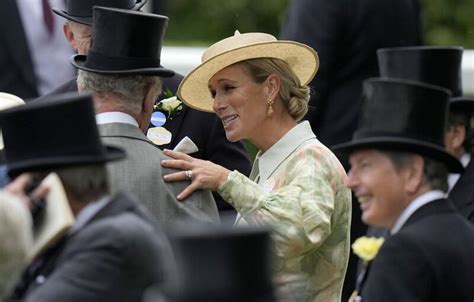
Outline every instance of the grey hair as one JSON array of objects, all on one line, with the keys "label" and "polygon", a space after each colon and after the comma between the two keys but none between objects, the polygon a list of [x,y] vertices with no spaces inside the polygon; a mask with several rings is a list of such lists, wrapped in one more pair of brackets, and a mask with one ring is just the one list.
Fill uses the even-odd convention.
[{"label": "grey hair", "polygon": [[[142,108],[142,102],[149,88],[152,87],[156,99],[161,91],[161,79],[157,76],[129,75],[122,75],[100,74],[81,70],[80,69],[77,82],[80,91],[90,92],[100,97],[112,94],[117,96],[116,104],[122,111],[134,114],[136,114],[140,112]],[[100,106],[100,100],[96,99],[96,106]]]},{"label": "grey hair", "polygon": [[30,212],[20,199],[4,191],[0,191],[0,282],[0,300],[8,295],[19,278],[20,274],[27,262],[28,253],[32,247],[32,220]]},{"label": "grey hair", "polygon": [[99,198],[104,195],[108,195],[110,191],[108,177],[108,173],[105,164],[102,163],[98,164],[75,166],[55,169],[54,172],[58,175],[62,182],[65,189],[71,193],[80,200],[89,201]]},{"label": "grey hair", "polygon": [[308,104],[310,97],[310,91],[309,87],[300,83],[299,79],[290,67],[287,62],[279,59],[271,58],[257,58],[255,59],[249,59],[242,62],[247,68],[250,75],[256,83],[263,83],[271,74],[275,74],[279,77],[281,82],[279,94],[280,98],[291,117],[296,121],[301,120],[308,111]]},{"label": "grey hair", "polygon": [[[447,179],[448,177],[448,171],[446,165],[443,163],[428,157],[422,156],[424,162],[423,175],[423,182],[432,190],[440,190],[446,193],[449,187]],[[394,165],[395,169],[400,170],[408,166],[413,160],[416,154],[408,152],[396,151],[380,151],[384,154],[389,158]]]}]

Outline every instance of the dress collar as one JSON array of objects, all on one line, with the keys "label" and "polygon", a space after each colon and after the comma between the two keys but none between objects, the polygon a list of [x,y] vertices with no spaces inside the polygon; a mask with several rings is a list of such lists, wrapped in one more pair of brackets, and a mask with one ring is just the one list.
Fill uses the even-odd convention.
[{"label": "dress collar", "polygon": [[292,128],[279,140],[264,153],[258,152],[256,159],[258,159],[260,182],[267,180],[283,161],[299,147],[303,143],[308,140],[317,138],[314,134],[308,121],[303,121]]}]

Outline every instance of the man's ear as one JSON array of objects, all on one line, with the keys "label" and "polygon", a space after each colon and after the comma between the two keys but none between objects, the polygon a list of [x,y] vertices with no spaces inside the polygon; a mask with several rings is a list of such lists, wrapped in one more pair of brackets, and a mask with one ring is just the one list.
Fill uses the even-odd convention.
[{"label": "man's ear", "polygon": [[63,32],[65,37],[69,43],[71,47],[72,48],[77,51],[76,43],[74,38],[74,34],[69,25],[66,21],[63,25]]},{"label": "man's ear", "polygon": [[412,194],[416,193],[423,184],[424,168],[425,163],[423,157],[417,155],[413,157],[411,164],[407,165],[404,169],[403,173],[405,173],[406,180],[405,185],[405,191]]},{"label": "man's ear", "polygon": [[156,89],[150,85],[146,88],[146,92],[142,101],[142,109],[140,114],[141,116],[139,119],[139,126],[145,133],[148,128],[150,122],[150,118],[153,111],[155,102],[157,98],[157,96]]}]

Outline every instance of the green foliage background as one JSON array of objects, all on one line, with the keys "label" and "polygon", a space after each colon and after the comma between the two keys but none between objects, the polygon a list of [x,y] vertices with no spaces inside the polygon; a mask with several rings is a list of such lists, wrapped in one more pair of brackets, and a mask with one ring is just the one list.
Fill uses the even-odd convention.
[{"label": "green foliage background", "polygon": [[[268,32],[277,36],[285,19],[287,4],[292,0],[167,0],[167,14],[170,18],[166,39],[166,45],[183,45],[208,46],[214,42],[231,35],[236,28],[243,32],[256,31]],[[474,0],[420,0],[422,4],[425,40],[426,44],[437,45],[460,45],[466,48],[474,48]]]}]

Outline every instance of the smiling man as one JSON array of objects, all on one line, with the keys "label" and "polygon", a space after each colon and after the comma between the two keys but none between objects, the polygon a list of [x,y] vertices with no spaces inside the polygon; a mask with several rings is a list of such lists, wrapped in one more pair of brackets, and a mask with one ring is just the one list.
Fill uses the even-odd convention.
[{"label": "smiling man", "polygon": [[388,228],[391,234],[372,263],[369,275],[361,293],[363,301],[473,301],[474,289],[471,285],[474,275],[474,228],[457,213],[452,203],[446,197],[448,172],[460,172],[464,168],[456,158],[445,151],[443,144],[444,131],[447,120],[449,96],[448,90],[435,86],[412,81],[381,79],[372,79],[364,82],[363,97],[364,106],[358,128],[351,141],[334,147],[335,151],[349,156],[351,166],[346,183],[358,198],[362,212],[363,223]]}]

